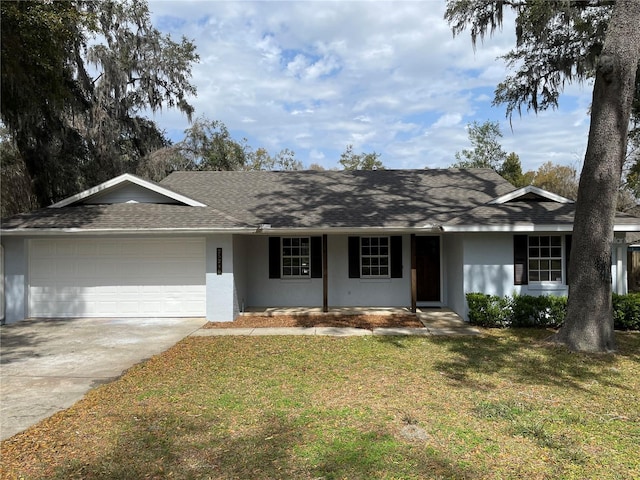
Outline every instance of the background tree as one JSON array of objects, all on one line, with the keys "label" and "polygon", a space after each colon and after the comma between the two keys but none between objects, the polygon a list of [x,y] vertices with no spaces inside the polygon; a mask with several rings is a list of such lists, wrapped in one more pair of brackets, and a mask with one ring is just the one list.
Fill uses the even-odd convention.
[{"label": "background tree", "polygon": [[240,170],[246,166],[249,148],[245,139],[238,141],[234,140],[223,121],[211,120],[201,117],[194,121],[193,125],[185,131],[185,139],[174,146],[188,161],[186,169],[223,171],[224,170]]},{"label": "background tree", "polygon": [[515,152],[512,152],[507,155],[504,161],[498,170],[498,173],[504,178],[518,188],[531,184],[533,177],[532,172],[523,173],[520,158]]},{"label": "background tree", "polygon": [[146,110],[154,111],[166,107],[178,108],[189,117],[193,111],[186,98],[196,92],[189,81],[191,64],[198,60],[193,44],[184,38],[179,44],[152,27],[146,2],[138,0],[117,1],[109,0],[98,2],[68,1],[44,2],[1,2],[2,96],[1,112],[2,120],[9,130],[21,157],[39,205],[43,206],[125,171],[136,172],[141,158],[169,143],[154,123],[140,114]]},{"label": "background tree", "polygon": [[570,199],[574,200],[577,198],[578,184],[578,176],[576,168],[569,166],[552,164],[552,162],[546,162],[540,166],[533,177],[532,184],[536,186]]},{"label": "background tree", "polygon": [[356,154],[353,151],[353,145],[348,145],[340,157],[339,163],[343,168],[345,170],[373,170],[384,169],[383,162],[379,160],[380,154],[376,153],[377,152]]},{"label": "background tree", "polygon": [[445,16],[456,34],[469,28],[474,46],[478,38],[502,26],[504,7],[511,7],[516,13],[516,47],[504,57],[515,72],[497,87],[494,104],[506,104],[508,116],[522,107],[536,111],[555,106],[565,82],[595,78],[588,145],[579,185],[574,224],[574,244],[570,263],[568,311],[565,324],[555,337],[556,341],[576,350],[605,351],[615,348],[611,302],[611,247],[615,207],[625,156],[634,96],[640,93],[637,87],[640,50],[640,0],[564,2],[560,1],[485,2],[480,0],[449,0]]},{"label": "background tree", "polygon": [[456,162],[452,166],[458,168],[490,168],[497,171],[508,156],[500,144],[500,139],[502,135],[500,128],[499,123],[488,120],[481,124],[475,121],[467,125],[468,136],[472,145],[472,149],[465,149],[455,154]]},{"label": "background tree", "polygon": [[457,161],[451,167],[458,168],[491,168],[518,188],[530,184],[531,174],[522,174],[522,168],[519,156],[514,151],[507,155],[500,142],[502,135],[499,123],[488,120],[481,124],[475,121],[467,125],[468,136],[473,149],[466,149],[454,154]]},{"label": "background tree", "polygon": [[248,156],[248,162],[244,169],[249,170],[274,170],[278,171],[293,170],[302,170],[304,167],[301,161],[297,160],[295,157],[295,152],[287,148],[283,149],[274,156],[271,156],[267,150],[261,147],[252,152],[250,152]]}]

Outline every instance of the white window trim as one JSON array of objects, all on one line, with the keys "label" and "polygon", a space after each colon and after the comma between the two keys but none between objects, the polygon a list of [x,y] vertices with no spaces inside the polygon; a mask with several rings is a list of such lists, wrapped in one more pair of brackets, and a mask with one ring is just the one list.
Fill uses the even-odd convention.
[{"label": "white window trim", "polygon": [[[280,259],[281,279],[286,280],[311,279],[311,238],[308,236],[289,236],[287,237],[281,237],[280,242]],[[286,258],[302,258],[306,256],[301,255],[292,256],[294,255],[286,256],[284,253],[284,240],[290,240],[294,239],[307,240],[309,251],[308,255],[306,257],[308,258],[308,273],[299,275],[285,274],[284,270],[285,268],[284,262]],[[300,268],[302,269],[302,265]]]},{"label": "white window trim", "polygon": [[[546,234],[527,235],[527,269],[528,283],[535,288],[536,286],[541,287],[558,287],[566,285],[566,277],[565,273],[566,269],[566,260],[565,235]],[[532,257],[530,255],[530,241],[531,237],[560,237],[561,257],[560,255],[561,265],[560,273],[561,275],[561,280],[559,281],[552,280],[538,281],[531,280],[531,269],[529,268],[529,264]],[[557,259],[557,257],[549,257],[548,260]],[[534,257],[538,259],[544,259],[541,257]]]},{"label": "white window trim", "polygon": [[[391,243],[390,236],[368,235],[370,236],[362,236],[358,239],[360,240],[359,247],[360,271],[360,278],[366,280],[387,279],[391,279]],[[380,258],[385,256],[380,254],[373,256],[370,255],[364,256],[362,252],[363,247],[362,242],[364,238],[369,239],[375,238],[378,239],[384,238],[387,239],[387,274],[385,275],[367,275],[363,273],[363,257],[371,258],[374,257]]]}]

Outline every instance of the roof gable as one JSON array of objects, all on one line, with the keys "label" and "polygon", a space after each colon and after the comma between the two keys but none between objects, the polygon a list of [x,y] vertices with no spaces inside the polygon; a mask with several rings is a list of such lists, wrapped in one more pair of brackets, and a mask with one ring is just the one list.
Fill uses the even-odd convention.
[{"label": "roof gable", "polygon": [[517,201],[517,202],[528,201],[548,201],[565,204],[574,203],[574,201],[565,197],[550,192],[532,185],[529,185],[500,196],[495,198],[487,203],[497,205]]},{"label": "roof gable", "polygon": [[91,204],[145,203],[162,204],[171,204],[204,207],[202,203],[155,183],[130,174],[123,174],[99,185],[74,195],[52,205],[48,208],[60,208],[74,205]]}]

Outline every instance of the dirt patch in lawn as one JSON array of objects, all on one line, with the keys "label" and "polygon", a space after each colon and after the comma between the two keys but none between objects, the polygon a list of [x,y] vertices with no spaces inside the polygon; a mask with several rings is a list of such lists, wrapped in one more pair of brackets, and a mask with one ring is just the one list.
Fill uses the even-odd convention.
[{"label": "dirt patch in lawn", "polygon": [[281,327],[346,327],[367,329],[380,328],[420,328],[425,326],[414,315],[402,314],[393,314],[391,315],[278,315],[272,316],[253,315],[239,316],[232,322],[209,322],[202,328],[258,328]]}]

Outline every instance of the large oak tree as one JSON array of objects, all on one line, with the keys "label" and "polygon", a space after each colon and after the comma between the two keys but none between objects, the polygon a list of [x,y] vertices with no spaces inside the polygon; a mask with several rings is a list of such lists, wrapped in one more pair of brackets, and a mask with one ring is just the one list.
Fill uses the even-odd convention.
[{"label": "large oak tree", "polygon": [[198,58],[193,44],[184,38],[178,43],[152,26],[146,0],[103,1],[61,0],[56,2],[34,1],[0,2],[2,59],[1,66],[2,93],[1,116],[24,165],[39,205],[44,206],[120,173],[134,172],[143,157],[169,143],[153,121],[145,117],[145,112],[170,107],[178,109],[190,117],[193,110],[187,98],[196,92],[190,81],[191,66]]}]

